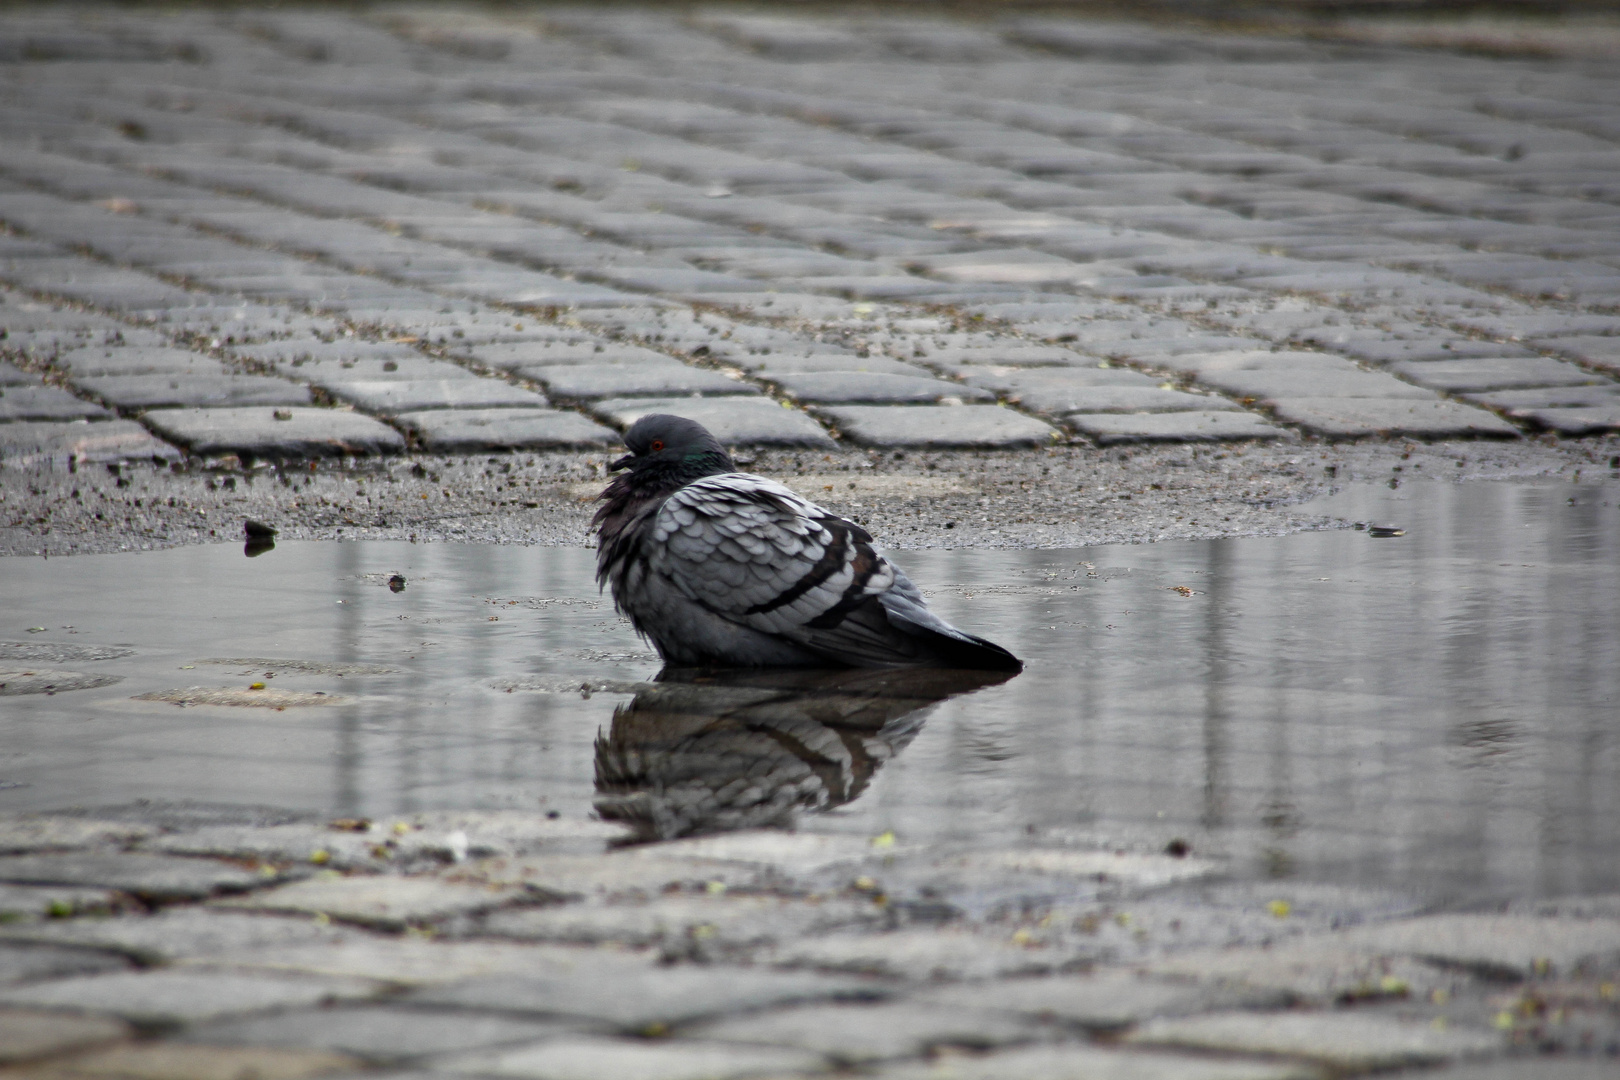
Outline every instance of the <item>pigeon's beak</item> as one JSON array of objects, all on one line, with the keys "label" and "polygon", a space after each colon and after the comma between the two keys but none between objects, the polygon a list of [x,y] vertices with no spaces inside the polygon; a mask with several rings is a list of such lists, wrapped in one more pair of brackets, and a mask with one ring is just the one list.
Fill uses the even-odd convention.
[{"label": "pigeon's beak", "polygon": [[629,454],[609,464],[608,468],[610,472],[616,472],[632,466],[635,460],[635,454]]}]

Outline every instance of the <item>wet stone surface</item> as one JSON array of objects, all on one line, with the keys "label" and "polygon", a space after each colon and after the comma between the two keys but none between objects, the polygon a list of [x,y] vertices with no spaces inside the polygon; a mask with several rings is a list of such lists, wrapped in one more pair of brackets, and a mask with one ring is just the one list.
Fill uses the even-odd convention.
[{"label": "wet stone surface", "polygon": [[[250,560],[221,547],[110,557],[47,562],[26,582],[73,626],[1,645],[0,656],[67,660],[123,681],[77,693],[81,731],[163,718],[152,771],[123,766],[125,803],[58,814],[76,784],[107,795],[79,735],[33,757],[0,796],[7,922],[0,926],[0,1017],[50,1015],[52,1024],[0,1045],[11,1056],[128,1055],[243,1064],[253,1053],[318,1070],[377,1065],[517,1075],[689,1076],[861,1068],[875,1075],[1269,1077],[1504,1068],[1532,1049],[1574,1078],[1603,1074],[1620,1050],[1620,915],[1606,834],[1613,746],[1579,734],[1604,712],[1613,672],[1555,647],[1568,618],[1607,641],[1613,585],[1611,485],[1403,485],[1354,488],[1321,505],[1325,513],[1402,533],[1376,540],[1366,528],[1230,542],[1015,553],[900,553],[940,610],[1024,654],[1030,667],[1012,681],[880,672],[665,675],[595,594],[588,550],[288,543]],[[245,698],[276,692],[339,698],[330,708],[244,709],[201,697],[183,707],[147,696],[176,676]],[[1539,722],[1505,727],[1457,715],[1456,702],[1536,700]],[[165,616],[166,562],[209,586],[186,620]],[[1474,661],[1459,673],[1437,624],[1468,625]],[[64,696],[19,698],[18,721],[38,732]],[[1487,590],[1522,612],[1510,629],[1470,611]],[[242,768],[189,768],[225,732]],[[1549,847],[1536,816],[1548,812],[1589,840]],[[311,764],[255,765],[293,732]],[[107,596],[133,587],[150,597],[113,621]],[[1206,674],[1166,687],[1161,653]],[[314,767],[352,730],[343,776]],[[1519,598],[1534,593],[1555,601],[1539,623]],[[139,630],[157,619],[175,629],[161,646]],[[469,745],[498,749],[498,769],[464,754]],[[126,1043],[124,1022],[160,1039]],[[219,616],[252,608],[252,625]],[[1239,621],[1241,638],[1207,629]]]},{"label": "wet stone surface", "polygon": [[[911,13],[399,8],[142,13],[46,6],[10,12],[0,54],[0,552],[0,661],[0,1063],[59,1079],[465,1075],[614,1080],[819,1075],[967,1078],[1608,1077],[1620,1055],[1613,663],[1620,369],[1610,24],[1313,22],[1311,38],[1000,11],[962,20]],[[694,416],[762,471],[868,527],[951,620],[1009,645],[1030,663],[1016,680],[666,676],[594,585],[585,527],[624,427],[651,410]],[[276,535],[238,548],[248,517]]]}]

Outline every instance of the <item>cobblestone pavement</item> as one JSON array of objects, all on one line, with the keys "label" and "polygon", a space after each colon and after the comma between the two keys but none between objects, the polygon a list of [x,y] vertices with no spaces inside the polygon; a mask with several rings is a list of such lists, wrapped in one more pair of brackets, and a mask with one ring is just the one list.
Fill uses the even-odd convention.
[{"label": "cobblestone pavement", "polygon": [[428,813],[387,820],[315,820],[248,810],[148,804],[85,814],[0,817],[0,1075],[22,1078],[197,1078],[466,1075],[595,1080],[857,1075],[890,1078],[1320,1080],[1376,1071],[1462,1080],[1613,1077],[1620,1051],[1620,901],[1613,897],[1515,906],[1473,914],[1430,913],[1398,894],[1287,883],[1238,884],[1196,851],[1044,832],[1021,850],[915,847],[892,836],[746,831],[624,849],[612,824],[518,812]]},{"label": "cobblestone pavement", "polygon": [[[0,17],[0,462],[39,478],[63,462],[233,465],[396,454],[481,455],[427,485],[519,509],[486,451],[601,450],[648,408],[686,410],[788,473],[825,458],[995,449],[975,467],[1040,489],[1050,460],[1098,462],[1127,442],[1167,469],[1189,442],[1242,441],[1253,459],[1292,469],[1318,440],[1369,439],[1376,453],[1450,467],[1458,444],[1425,451],[1409,440],[1502,439],[1460,451],[1474,462],[1548,431],[1608,462],[1620,424],[1620,125],[1613,64],[1194,34],[1031,17],[984,23],[547,9],[533,18],[414,7],[349,13],[13,8]],[[1026,849],[917,849],[892,836],[751,832],[616,849],[617,826],[531,814],[425,814],[368,823],[153,806],[0,820],[0,1077],[143,1078],[478,1075],[567,1080],[844,1075],[919,1078],[1326,1078],[1389,1070],[1461,1080],[1612,1077],[1620,1051],[1620,899],[1601,897],[1450,914],[1389,894],[1235,881],[1196,850],[1081,835],[1032,835]],[[322,470],[317,491],[335,521],[360,521],[362,495]],[[931,496],[964,499],[977,538],[989,533],[989,501],[945,478]],[[563,456],[559,488],[601,483],[582,456]],[[139,503],[110,510],[111,528],[136,529]]]},{"label": "cobblestone pavement", "polygon": [[1612,57],[1506,58],[1026,17],[981,22],[549,8],[528,17],[402,7],[352,14],[234,11],[165,14],[23,6],[0,19],[0,350],[0,455],[9,464],[144,457],[252,461],[332,455],[600,447],[647,409],[683,409],[737,444],[809,448],[1031,448],[1169,441],[1595,436],[1620,431],[1620,122]]}]

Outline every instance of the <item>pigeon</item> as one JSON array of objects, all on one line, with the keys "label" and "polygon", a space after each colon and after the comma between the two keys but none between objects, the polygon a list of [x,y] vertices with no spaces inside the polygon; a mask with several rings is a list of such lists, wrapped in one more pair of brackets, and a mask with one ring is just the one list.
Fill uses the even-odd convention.
[{"label": "pigeon", "polygon": [[1000,646],[957,629],[929,610],[917,586],[874,548],[869,533],[767,478],[739,472],[728,453],[706,428],[688,418],[653,413],[638,420],[624,436],[631,453],[609,465],[617,474],[604,491],[592,525],[598,530],[597,580],[611,589],[616,607],[669,665],[720,667],[940,667],[1018,673],[1022,662]]}]

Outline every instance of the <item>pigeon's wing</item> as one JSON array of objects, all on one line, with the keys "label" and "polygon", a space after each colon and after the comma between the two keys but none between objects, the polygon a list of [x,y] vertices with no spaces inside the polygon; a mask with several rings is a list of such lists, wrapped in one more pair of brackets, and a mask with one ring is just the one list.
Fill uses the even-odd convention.
[{"label": "pigeon's wing", "polygon": [[898,572],[873,548],[870,535],[858,526],[814,505],[775,481],[735,472],[708,477],[683,487],[664,502],[652,523],[647,543],[649,571],[663,577],[691,601],[726,620],[794,642],[834,661],[859,665],[916,663],[924,651],[914,636],[891,623],[877,599],[893,587]]}]

